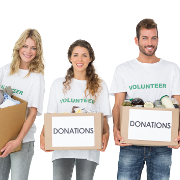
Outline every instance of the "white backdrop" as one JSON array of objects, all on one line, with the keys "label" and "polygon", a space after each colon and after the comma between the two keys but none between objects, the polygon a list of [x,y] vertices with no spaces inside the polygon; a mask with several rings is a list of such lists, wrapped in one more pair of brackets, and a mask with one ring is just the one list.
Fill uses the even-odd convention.
[{"label": "white backdrop", "polygon": [[[42,36],[45,62],[46,63],[45,76],[46,89],[44,103],[44,112],[46,112],[47,105],[50,87],[54,79],[64,76],[70,64],[67,58],[67,52],[71,43],[78,39],[83,39],[90,42],[95,52],[96,58],[94,63],[97,71],[101,78],[105,80],[109,89],[112,81],[115,68],[119,64],[137,57],[139,52],[137,47],[134,42],[136,23],[145,18],[153,18],[158,25],[159,35],[159,45],[156,55],[162,58],[176,63],[180,66],[179,44],[180,40],[180,24],[180,13],[178,4],[178,0],[168,0],[161,1],[153,0],[149,1],[139,0],[129,0],[125,1],[115,0],[90,0],[92,1],[84,0],[69,0],[63,1],[59,0],[55,1],[39,0],[10,0],[0,2],[0,32],[1,36],[0,41],[0,50],[1,56],[0,63],[0,67],[11,62],[12,51],[15,43],[23,31],[28,28],[34,28],[38,30]],[[52,180],[52,170],[51,153],[46,153],[39,149],[39,138],[43,123],[43,116],[36,118],[37,131],[36,133],[35,152],[31,166],[29,180],[44,179]],[[94,180],[104,179],[116,179],[119,151],[119,147],[114,145],[113,134],[113,128],[112,119],[109,119],[110,129],[110,138],[108,147],[105,153],[101,153],[100,164],[96,169]],[[180,150],[173,150],[171,173],[171,180],[179,180],[179,172]],[[144,168],[142,175],[142,180],[146,180],[146,168]],[[111,107],[113,107],[114,101],[114,97],[110,97]],[[75,180],[75,171],[72,179]]]}]

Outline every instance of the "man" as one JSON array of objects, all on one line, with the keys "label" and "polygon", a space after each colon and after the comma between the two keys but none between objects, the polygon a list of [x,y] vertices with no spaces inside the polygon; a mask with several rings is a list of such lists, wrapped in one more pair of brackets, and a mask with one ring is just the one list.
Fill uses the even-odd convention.
[{"label": "man", "polygon": [[[145,103],[147,101],[155,102],[153,101],[159,99],[165,95],[173,96],[180,104],[180,71],[177,65],[171,62],[166,61],[155,56],[155,52],[157,48],[158,44],[158,35],[157,24],[151,19],[144,19],[139,22],[136,28],[136,33],[135,42],[139,47],[139,57],[135,59],[122,64],[117,67],[114,75],[111,87],[110,93],[115,96],[115,104],[113,109],[113,113],[114,129],[113,127],[115,144],[121,146],[120,151],[118,167],[118,180],[138,180],[141,178],[141,174],[145,161],[147,165],[147,175],[149,180],[168,180],[170,176],[171,158],[172,152],[172,148],[176,149],[180,147],[180,142],[178,146],[168,146],[170,147],[162,146],[158,147],[150,146],[134,146],[130,144],[123,143],[123,137],[121,137],[120,126],[120,108],[124,100],[127,99],[139,97],[143,99]],[[149,88],[144,88],[143,84],[150,84]],[[174,141],[180,141],[180,130],[179,135]],[[139,86],[132,86],[137,85]]]}]

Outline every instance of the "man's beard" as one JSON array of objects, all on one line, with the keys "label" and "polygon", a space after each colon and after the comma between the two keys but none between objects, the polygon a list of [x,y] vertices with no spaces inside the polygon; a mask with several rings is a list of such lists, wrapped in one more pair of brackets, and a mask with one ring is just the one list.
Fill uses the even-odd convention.
[{"label": "man's beard", "polygon": [[147,56],[151,56],[154,55],[155,51],[157,50],[157,46],[156,45],[155,49],[154,46],[145,46],[148,47],[153,47],[154,49],[154,50],[153,52],[147,53],[146,54],[145,48],[143,48],[139,43],[139,49],[143,54]]}]

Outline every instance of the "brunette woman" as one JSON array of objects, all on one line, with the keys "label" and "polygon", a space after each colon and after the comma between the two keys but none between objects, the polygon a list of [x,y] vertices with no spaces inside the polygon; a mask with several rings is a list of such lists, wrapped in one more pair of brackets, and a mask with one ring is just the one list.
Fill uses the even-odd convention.
[{"label": "brunette woman", "polygon": [[[101,80],[95,72],[93,64],[95,57],[94,52],[91,46],[87,41],[81,40],[76,40],[69,48],[68,53],[68,57],[69,61],[72,65],[67,71],[67,75],[63,78],[59,78],[54,81],[51,87],[48,106],[47,113],[55,113],[72,112],[72,107],[77,106],[91,110],[103,113],[104,119],[104,132],[102,141],[103,143],[103,147],[100,151],[105,151],[108,142],[109,136],[109,127],[107,121],[107,116],[111,115],[110,107],[109,102],[108,91],[105,82]],[[96,150],[54,150],[52,159],[53,163],[53,180],[71,180],[74,165],[76,165],[76,176],[77,180],[92,180],[93,178],[96,167],[99,162],[99,158],[100,152]],[[44,138],[44,128],[41,134],[41,147],[45,152],[44,145],[45,147]],[[71,101],[64,101],[65,97],[71,99]]]}]

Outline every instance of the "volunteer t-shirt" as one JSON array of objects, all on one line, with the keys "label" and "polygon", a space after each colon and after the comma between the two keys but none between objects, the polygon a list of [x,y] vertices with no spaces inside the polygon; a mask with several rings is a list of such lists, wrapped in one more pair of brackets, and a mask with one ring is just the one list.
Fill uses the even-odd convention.
[{"label": "volunteer t-shirt", "polygon": [[[28,107],[33,107],[37,108],[37,115],[41,115],[43,110],[43,103],[45,87],[44,80],[44,76],[40,73],[30,73],[30,75],[28,77],[24,77],[28,74],[29,70],[26,70],[20,69],[19,72],[13,75],[9,75],[10,69],[10,64],[9,64],[1,68],[0,69],[0,88],[3,89],[7,87],[7,86],[11,86],[11,87],[13,91],[13,95],[18,97],[28,102]],[[25,137],[24,136],[23,143],[33,141],[35,141],[34,136],[35,131],[36,133],[36,127],[34,123]],[[28,114],[28,109],[27,112]]]},{"label": "volunteer t-shirt", "polygon": [[180,95],[180,70],[176,64],[160,59],[160,61],[156,63],[142,63],[137,60],[138,59],[133,59],[135,60],[128,61],[118,66],[117,67],[115,71],[111,87],[110,92],[111,95],[115,95],[117,93],[123,92],[127,92],[126,97],[126,99],[134,98],[138,97],[144,100],[144,102],[149,101],[154,102],[155,100],[159,100],[162,96],[167,95],[170,97],[173,95]]},{"label": "volunteer t-shirt", "polygon": [[[107,116],[107,117],[111,115],[111,113],[109,101],[108,90],[105,83],[103,82],[101,83],[102,89],[96,101],[89,94],[86,98],[85,96],[86,82],[88,81],[84,80],[78,80],[73,78],[71,81],[70,85],[70,89],[69,91],[68,89],[66,94],[63,93],[63,87],[64,89],[63,83],[65,80],[65,78],[57,78],[53,83],[51,87],[49,98],[48,108],[47,109],[47,113],[60,113],[67,112],[71,113],[72,112],[72,108],[73,106],[77,106],[85,108],[89,110],[95,110],[95,111],[103,113],[103,116]],[[100,155],[99,151],[95,150],[56,150],[54,151],[53,152],[52,161],[56,159],[65,158],[71,158],[86,159],[94,162],[99,163],[99,155]]]}]

